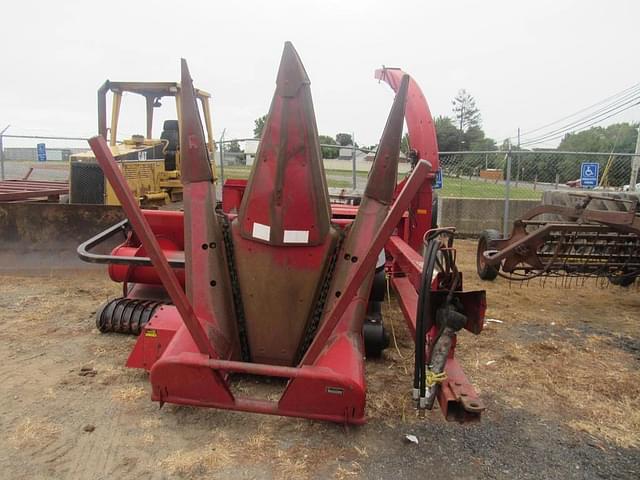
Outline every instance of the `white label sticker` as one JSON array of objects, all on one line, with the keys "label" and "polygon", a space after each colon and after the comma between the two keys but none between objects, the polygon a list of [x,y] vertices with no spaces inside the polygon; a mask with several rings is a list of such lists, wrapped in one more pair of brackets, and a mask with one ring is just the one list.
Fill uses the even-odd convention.
[{"label": "white label sticker", "polygon": [[270,226],[261,224],[254,221],[252,234],[254,238],[260,239],[266,241],[270,241]]},{"label": "white label sticker", "polygon": [[309,230],[284,230],[284,234],[283,243],[308,243],[309,235]]}]

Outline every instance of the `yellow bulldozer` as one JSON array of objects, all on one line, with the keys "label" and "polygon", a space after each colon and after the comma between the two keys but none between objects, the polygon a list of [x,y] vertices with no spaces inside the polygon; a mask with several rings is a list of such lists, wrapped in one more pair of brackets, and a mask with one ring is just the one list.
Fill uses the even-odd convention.
[{"label": "yellow bulldozer", "polygon": [[[98,91],[98,133],[108,141],[111,151],[135,196],[143,206],[165,204],[182,199],[182,185],[180,177],[180,142],[181,112],[179,100],[180,84],[175,82],[114,82],[107,80]],[[69,189],[70,203],[89,204],[120,205],[118,200],[91,151],[70,155]],[[123,95],[129,93],[144,96],[146,103],[146,135],[135,135],[120,142],[117,137],[118,127]],[[215,143],[213,139],[210,109],[210,94],[202,90],[196,89],[196,97],[201,106],[208,149],[215,178],[215,168],[214,161]],[[177,120],[165,120],[159,138],[153,138],[154,109],[161,107],[161,100],[165,97],[175,97]],[[107,94],[112,93],[111,127],[107,128]]]}]

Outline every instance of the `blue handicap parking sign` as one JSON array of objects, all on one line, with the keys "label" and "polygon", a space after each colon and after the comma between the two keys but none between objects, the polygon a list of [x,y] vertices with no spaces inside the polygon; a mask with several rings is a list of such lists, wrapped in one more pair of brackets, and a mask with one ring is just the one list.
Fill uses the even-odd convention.
[{"label": "blue handicap parking sign", "polygon": [[600,166],[599,163],[593,162],[585,162],[581,164],[581,186],[584,188],[593,188],[598,185],[599,169]]},{"label": "blue handicap parking sign", "polygon": [[444,186],[443,185],[442,169],[437,169],[436,174],[434,181],[433,188],[436,189],[440,189]]},{"label": "blue handicap parking sign", "polygon": [[46,155],[46,146],[44,143],[40,143],[38,144],[37,145],[37,157],[39,162],[42,162],[47,160]]}]

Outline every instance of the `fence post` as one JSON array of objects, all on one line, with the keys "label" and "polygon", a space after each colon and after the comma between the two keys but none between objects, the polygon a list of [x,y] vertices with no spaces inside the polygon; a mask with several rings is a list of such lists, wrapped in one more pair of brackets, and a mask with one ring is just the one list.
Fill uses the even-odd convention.
[{"label": "fence post", "polygon": [[3,135],[6,130],[11,126],[7,125],[1,132],[0,130],[0,180],[4,181],[5,179],[4,157],[3,140]]},{"label": "fence post", "polygon": [[511,173],[511,166],[512,162],[511,155],[511,149],[509,149],[506,154],[506,170],[505,193],[504,215],[503,224],[503,236],[507,237],[509,226],[509,213]]},{"label": "fence post", "polygon": [[224,148],[223,144],[224,140],[224,136],[226,131],[226,129],[224,129],[219,142],[220,152],[220,185],[224,184]]},{"label": "fence post", "polygon": [[639,126],[637,137],[635,152],[635,156],[632,157],[631,170],[631,176],[629,186],[629,191],[635,192],[636,190],[638,171],[640,168],[640,128]]},{"label": "fence post", "polygon": [[352,180],[353,190],[355,191],[357,187],[356,163],[356,156],[355,137],[353,133],[352,134]]},{"label": "fence post", "polygon": [[4,156],[3,145],[3,137],[1,132],[0,134],[0,180],[4,181],[5,179]]}]

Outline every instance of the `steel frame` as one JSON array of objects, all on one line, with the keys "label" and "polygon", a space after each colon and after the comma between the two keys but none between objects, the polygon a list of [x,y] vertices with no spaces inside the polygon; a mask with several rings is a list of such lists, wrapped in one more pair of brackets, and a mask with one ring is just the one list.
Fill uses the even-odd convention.
[{"label": "steel frame", "polygon": [[60,195],[69,194],[69,187],[67,182],[23,180],[6,180],[0,182],[0,202],[6,202],[30,200],[44,198],[57,200]]}]

